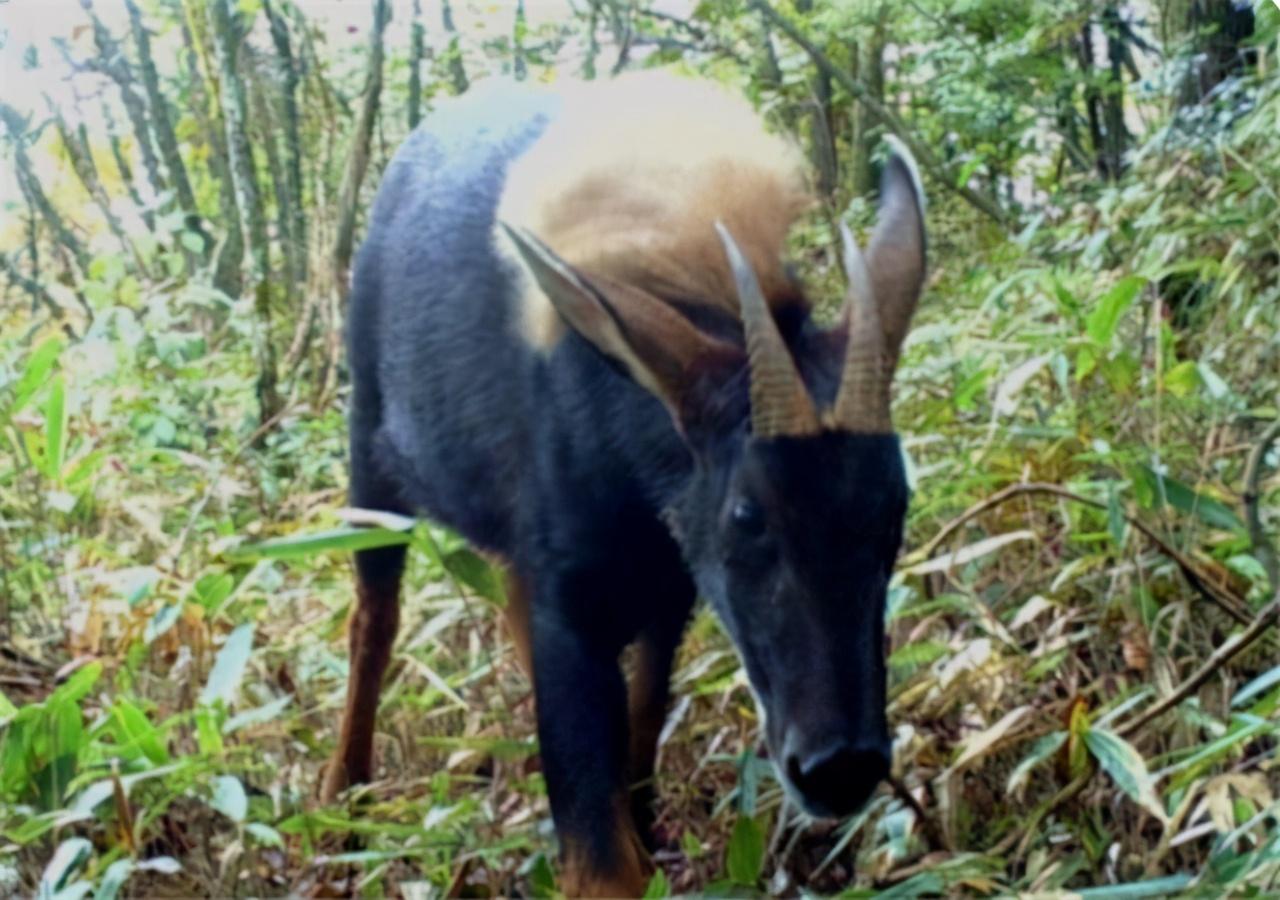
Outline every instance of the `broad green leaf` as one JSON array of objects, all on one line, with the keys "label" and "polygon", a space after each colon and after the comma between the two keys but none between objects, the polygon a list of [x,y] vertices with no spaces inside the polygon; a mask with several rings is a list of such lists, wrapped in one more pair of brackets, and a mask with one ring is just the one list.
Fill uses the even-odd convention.
[{"label": "broad green leaf", "polygon": [[284,559],[303,558],[325,552],[342,551],[353,551],[408,544],[412,540],[409,533],[380,528],[341,527],[334,529],[269,540],[256,544],[239,547],[227,554],[234,560],[243,560],[259,558]]},{"label": "broad green leaf", "polygon": [[500,578],[492,566],[474,552],[466,548],[459,548],[446,554],[443,559],[444,566],[455,579],[484,598],[499,605],[505,605],[505,595],[503,591]]},{"label": "broad green leaf", "polygon": [[1236,692],[1231,701],[1231,707],[1238,708],[1244,706],[1257,696],[1265,692],[1275,685],[1280,684],[1280,664],[1274,668],[1253,679]]},{"label": "broad green leaf", "polygon": [[94,900],[114,900],[135,869],[134,861],[129,858],[123,858],[115,861],[108,867],[99,881],[98,888],[94,895]]},{"label": "broad green leaf", "polygon": [[765,844],[763,830],[754,818],[741,814],[735,823],[727,848],[726,871],[733,882],[744,887],[753,887],[757,884],[764,864]]},{"label": "broad green leaf", "polygon": [[1032,771],[1058,751],[1068,738],[1067,731],[1057,731],[1043,736],[1037,740],[1028,754],[1018,765],[1009,776],[1006,789],[1008,794],[1015,795],[1020,793]]},{"label": "broad green leaf", "polygon": [[44,383],[50,371],[56,362],[63,348],[63,341],[59,338],[49,338],[42,342],[29,356],[22,375],[15,388],[13,401],[6,413],[11,417],[22,410]]},{"label": "broad green leaf", "polygon": [[222,734],[230,734],[240,729],[274,720],[292,703],[292,696],[284,695],[261,706],[246,710],[228,718],[222,728]]},{"label": "broad green leaf", "polygon": [[1146,278],[1131,275],[1122,279],[1098,300],[1086,319],[1086,332],[1098,345],[1109,346],[1123,314],[1133,302],[1146,282]]},{"label": "broad green leaf", "polygon": [[143,634],[143,642],[149,645],[172,628],[180,618],[183,608],[183,602],[177,602],[162,606],[148,621]]},{"label": "broad green leaf", "polygon": [[92,845],[87,839],[80,837],[72,837],[62,841],[46,865],[40,879],[38,891],[41,897],[52,897],[69,884],[71,878],[79,868],[83,866],[92,855],[93,849]]},{"label": "broad green leaf", "polygon": [[238,688],[246,667],[253,643],[254,629],[252,624],[246,623],[234,629],[217,655],[214,665],[199,699],[201,704],[209,704],[219,700],[229,702]]},{"label": "broad green leaf", "polygon": [[1169,369],[1163,376],[1163,386],[1166,391],[1176,397],[1182,398],[1190,395],[1201,383],[1196,363],[1192,361],[1184,361]]},{"label": "broad green leaf", "polygon": [[248,807],[248,798],[242,783],[237,777],[230,775],[223,775],[215,778],[211,804],[213,808],[238,824],[243,823],[247,815]]},{"label": "broad green leaf", "polygon": [[1069,894],[1084,900],[1145,900],[1145,898],[1166,898],[1177,894],[1192,884],[1193,876],[1186,874],[1178,874],[1152,880],[1072,890]]},{"label": "broad green leaf", "polygon": [[1234,511],[1224,503],[1197,491],[1169,475],[1160,473],[1146,466],[1137,466],[1146,481],[1155,486],[1155,500],[1161,498],[1171,506],[1182,512],[1194,515],[1212,527],[1234,531],[1243,530],[1243,524]]},{"label": "broad green leaf", "polygon": [[1090,752],[1104,769],[1124,792],[1162,822],[1168,822],[1168,816],[1156,793],[1144,760],[1134,747],[1118,735],[1108,730],[1094,727],[1084,732],[1084,741]]},{"label": "broad green leaf", "polygon": [[284,843],[281,834],[270,826],[263,823],[254,822],[246,825],[245,830],[256,839],[258,843],[273,847],[283,847]]},{"label": "broad green leaf", "polygon": [[136,746],[153,764],[162,765],[168,763],[169,755],[160,731],[149,721],[145,714],[127,699],[118,698],[112,709],[112,717],[117,739],[122,746]]},{"label": "broad green leaf", "polygon": [[669,896],[671,892],[670,885],[663,869],[658,868],[649,881],[642,896],[643,900],[658,900]]},{"label": "broad green leaf", "polygon": [[62,375],[58,375],[53,378],[44,409],[45,421],[44,474],[51,481],[59,484],[65,450],[67,416],[65,405],[65,383]]}]

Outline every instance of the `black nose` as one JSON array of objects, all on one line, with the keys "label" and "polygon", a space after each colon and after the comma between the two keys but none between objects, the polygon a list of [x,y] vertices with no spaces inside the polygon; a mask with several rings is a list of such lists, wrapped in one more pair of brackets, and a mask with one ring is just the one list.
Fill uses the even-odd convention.
[{"label": "black nose", "polygon": [[814,752],[789,756],[787,763],[788,776],[800,793],[814,808],[832,816],[839,817],[853,813],[865,803],[880,782],[889,775],[890,759],[888,748],[883,746],[837,742],[824,745]]}]

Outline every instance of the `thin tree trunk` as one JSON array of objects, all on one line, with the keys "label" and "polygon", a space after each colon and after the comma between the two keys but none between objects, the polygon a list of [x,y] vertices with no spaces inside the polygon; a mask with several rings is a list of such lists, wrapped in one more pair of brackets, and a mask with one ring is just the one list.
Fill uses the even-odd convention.
[{"label": "thin tree trunk", "polygon": [[527,63],[523,44],[525,35],[527,29],[524,0],[517,0],[513,28],[512,42],[513,48],[513,73],[516,80],[521,81],[527,77]]},{"label": "thin tree trunk", "polygon": [[[864,104],[855,104],[852,113],[851,151],[849,164],[852,190],[855,196],[864,196],[870,193],[874,187],[872,160],[873,151],[879,136],[876,122]],[[876,26],[870,37],[854,53],[854,68],[860,81],[867,86],[869,95],[878,103],[883,104],[885,84],[883,57],[887,41],[884,25],[882,20]]]},{"label": "thin tree trunk", "polygon": [[469,87],[469,79],[462,59],[460,39],[454,23],[450,0],[442,0],[442,24],[445,32],[448,37],[447,63],[455,94],[463,94]]},{"label": "thin tree trunk", "polygon": [[298,66],[295,60],[287,24],[269,0],[264,0],[264,8],[268,17],[282,82],[281,101],[284,117],[283,139],[287,177],[287,193],[277,201],[287,207],[289,227],[287,258],[291,258],[295,283],[306,284],[309,267],[309,258],[302,175],[302,156],[299,112],[297,98],[299,82]]},{"label": "thin tree trunk", "polygon": [[113,159],[122,182],[135,208],[140,211],[144,223],[149,231],[154,231],[154,215],[150,210],[146,209],[137,188],[132,168],[125,156],[118,127],[109,103],[104,101],[101,107],[108,134]]},{"label": "thin tree trunk", "polygon": [[281,130],[273,113],[267,91],[256,64],[244,67],[254,72],[250,85],[253,120],[257,126],[252,130],[256,145],[262,148],[274,200],[275,222],[284,270],[283,282],[287,309],[293,314],[297,311],[298,288],[301,280],[296,259],[296,244],[292,234],[293,224],[286,167],[281,159],[277,137]]},{"label": "thin tree trunk", "polygon": [[145,271],[141,258],[132,242],[128,238],[120,221],[111,208],[110,200],[103,186],[89,146],[86,126],[82,123],[77,131],[73,131],[57,109],[50,103],[58,133],[72,168],[85,191],[102,215],[109,229],[119,242],[124,253],[133,259],[139,271]]},{"label": "thin tree trunk", "polygon": [[260,198],[248,136],[247,106],[243,82],[238,76],[237,59],[242,39],[233,0],[210,0],[210,32],[219,66],[223,112],[231,173],[251,260],[258,328],[256,355],[259,368],[258,393],[260,422],[264,424],[274,418],[280,407],[269,295],[269,255],[268,232]]},{"label": "thin tree trunk", "polygon": [[410,130],[415,129],[421,120],[422,89],[421,66],[424,54],[425,29],[421,19],[422,14],[420,0],[414,0],[413,11],[413,19],[411,27],[409,96],[408,101],[408,123]]},{"label": "thin tree trunk", "polygon": [[583,80],[594,80],[597,75],[597,63],[600,47],[597,35],[600,0],[590,0],[589,4],[590,10],[587,25],[587,48],[581,72]]},{"label": "thin tree trunk", "polygon": [[185,18],[182,33],[188,52],[187,60],[195,117],[210,151],[208,158],[210,169],[218,185],[219,220],[224,224],[224,230],[214,258],[213,286],[231,298],[239,296],[243,286],[242,267],[245,247],[240,222],[240,213],[229,163],[225,127],[221,111],[219,79],[208,50],[208,31],[205,18],[197,12],[191,0],[183,0]]},{"label": "thin tree trunk", "polygon": [[1125,87],[1123,74],[1126,55],[1126,48],[1119,7],[1112,1],[1104,10],[1103,23],[1107,38],[1109,70],[1109,79],[1105,97],[1106,144],[1109,170],[1112,180],[1118,179],[1122,175],[1129,136],[1124,117]]},{"label": "thin tree trunk", "polygon": [[817,174],[817,189],[821,197],[830,199],[838,183],[838,158],[831,126],[832,102],[832,81],[827,73],[819,69],[812,79],[813,96],[810,123],[811,155]]},{"label": "thin tree trunk", "polygon": [[58,244],[69,252],[82,274],[87,272],[90,261],[89,253],[82,242],[70,229],[44,191],[26,149],[27,138],[25,118],[9,105],[0,100],[0,117],[9,133],[14,151],[15,175],[20,189],[30,205],[46,223]]},{"label": "thin tree trunk", "polygon": [[382,87],[384,54],[383,37],[392,12],[388,0],[373,0],[373,26],[371,33],[364,96],[349,152],[339,198],[337,231],[333,254],[333,274],[336,287],[344,302],[348,291],[350,262],[353,250],[355,229],[360,192],[369,163],[372,137],[379,108]]},{"label": "thin tree trunk", "polygon": [[134,0],[124,0],[138,54],[138,64],[149,105],[149,122],[159,148],[187,228],[201,237],[203,244],[202,254],[206,260],[212,248],[209,237],[203,228],[187,171],[173,126],[167,99],[163,93],[153,58],[149,34]]},{"label": "thin tree trunk", "polygon": [[81,0],[82,8],[89,14],[92,24],[98,57],[88,63],[90,67],[108,76],[117,86],[133,130],[148,178],[156,195],[161,195],[169,188],[152,143],[145,102],[134,89],[135,79],[132,71],[117,42],[93,11],[92,0]]}]

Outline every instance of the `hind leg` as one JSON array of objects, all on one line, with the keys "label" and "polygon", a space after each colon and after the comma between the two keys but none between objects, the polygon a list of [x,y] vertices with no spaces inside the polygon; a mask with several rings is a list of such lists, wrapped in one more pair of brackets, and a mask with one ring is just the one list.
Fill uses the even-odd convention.
[{"label": "hind leg", "polygon": [[357,552],[356,557],[357,603],[349,622],[349,671],[346,702],[338,744],[330,761],[323,782],[321,797],[324,802],[331,802],[348,786],[369,781],[372,773],[373,734],[380,691],[398,627],[399,611],[399,589],[405,554],[405,547],[391,547]]}]

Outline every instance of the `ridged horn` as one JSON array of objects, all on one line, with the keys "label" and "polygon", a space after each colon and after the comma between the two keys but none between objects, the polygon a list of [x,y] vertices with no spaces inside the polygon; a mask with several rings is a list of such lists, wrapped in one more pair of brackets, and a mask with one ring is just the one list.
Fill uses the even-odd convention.
[{"label": "ridged horn", "polygon": [[893,430],[890,415],[889,383],[884,335],[870,271],[863,255],[847,226],[841,222],[840,229],[848,287],[845,316],[848,323],[848,335],[840,384],[831,415],[833,426],[846,432],[876,434],[889,433]]},{"label": "ridged horn", "polygon": [[810,436],[820,432],[821,426],[816,410],[772,315],[752,267],[724,225],[717,221],[715,227],[724,246],[737,291],[748,357],[752,430],[756,437],[766,439],[785,436]]}]

